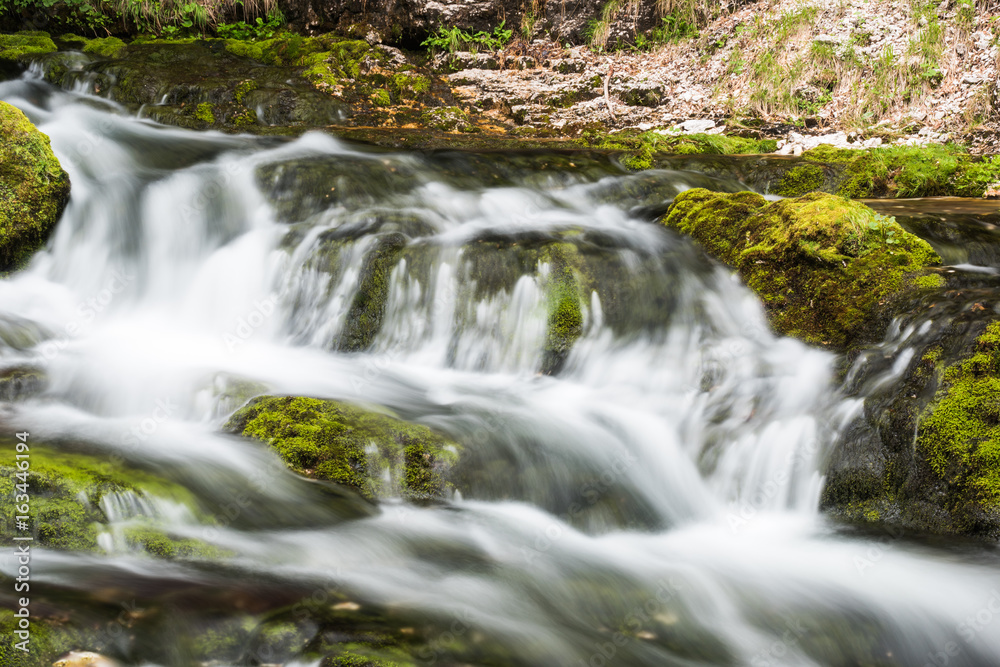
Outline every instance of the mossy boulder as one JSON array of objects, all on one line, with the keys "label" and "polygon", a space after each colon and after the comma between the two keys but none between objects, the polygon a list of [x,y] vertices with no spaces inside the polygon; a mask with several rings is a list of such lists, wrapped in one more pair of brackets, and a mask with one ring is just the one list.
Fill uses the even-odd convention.
[{"label": "mossy boulder", "polygon": [[[866,396],[863,414],[847,428],[838,447],[832,454],[820,506],[831,515],[851,523],[925,534],[958,535],[995,540],[1000,538],[1000,429],[998,422],[997,390],[1000,386],[1000,325],[991,311],[970,309],[979,301],[975,290],[945,289],[900,306],[902,328],[932,316],[938,320],[927,335],[918,341],[912,358],[897,382],[879,385]],[[876,364],[873,371],[862,365],[858,383],[885,371]]]},{"label": "mossy boulder", "polygon": [[[48,548],[78,551],[98,551],[98,534],[107,529],[108,519],[100,501],[108,494],[135,494],[141,496],[150,493],[195,507],[195,502],[188,492],[178,485],[141,471],[125,468],[112,459],[104,459],[80,453],[63,452],[35,443],[29,438],[30,467],[26,475],[10,463],[0,467],[0,496],[10,498],[22,491],[16,485],[26,484],[30,498],[30,530],[37,544]],[[4,535],[15,534],[12,515],[8,513],[3,520]],[[147,550],[154,555],[162,555],[160,547],[171,539],[161,533],[157,549]],[[201,551],[199,545],[190,543],[183,546],[190,552]],[[9,452],[14,450],[14,443],[8,443]]]},{"label": "mossy boulder", "polygon": [[56,51],[56,45],[50,37],[48,33],[39,31],[30,31],[11,34],[0,34],[0,63],[16,63],[23,64],[29,62],[33,57]]},{"label": "mossy boulder", "polygon": [[1000,536],[1000,322],[992,322],[977,339],[969,356],[943,369],[941,383],[933,401],[919,417],[915,447],[944,485],[945,492],[944,505],[963,531],[979,532],[984,526],[991,526],[994,533]]},{"label": "mossy boulder", "polygon": [[86,40],[83,44],[82,49],[84,53],[91,54],[113,59],[122,57],[127,50],[126,44],[120,39],[116,37],[101,38]]},{"label": "mossy boulder", "polygon": [[370,498],[382,498],[397,495],[412,500],[429,500],[442,497],[451,489],[447,474],[458,459],[460,446],[426,427],[401,420],[391,415],[337,401],[302,397],[263,396],[254,399],[235,413],[226,425],[228,431],[270,444],[293,470],[307,476],[348,486]]},{"label": "mossy boulder", "polygon": [[696,239],[710,255],[738,270],[745,283],[761,297],[776,332],[843,352],[883,333],[872,328],[884,313],[887,302],[908,288],[939,286],[941,279],[925,270],[941,261],[928,243],[905,231],[893,219],[882,216],[860,203],[820,192],[770,203],[761,196],[750,192],[727,194],[695,189],[680,194],[660,223]]},{"label": "mossy boulder", "polygon": [[69,197],[70,185],[69,176],[61,167],[50,146],[49,138],[37,130],[20,110],[0,101],[0,133],[5,137],[0,147],[0,271],[10,271],[22,267],[31,255],[43,245],[62,214]]},{"label": "mossy boulder", "polygon": [[0,401],[8,401],[12,402],[24,400],[42,393],[48,384],[47,374],[39,367],[28,365],[17,365],[0,371]]}]

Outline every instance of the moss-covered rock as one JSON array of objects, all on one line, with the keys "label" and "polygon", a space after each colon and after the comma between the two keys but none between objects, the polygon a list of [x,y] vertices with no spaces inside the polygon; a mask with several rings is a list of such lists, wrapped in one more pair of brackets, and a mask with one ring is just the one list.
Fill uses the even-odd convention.
[{"label": "moss-covered rock", "polygon": [[70,187],[69,176],[61,167],[50,146],[49,138],[34,127],[21,111],[8,104],[0,102],[0,133],[5,137],[0,147],[0,271],[10,271],[23,266],[31,255],[43,245],[59,219],[68,200]]},{"label": "moss-covered rock", "polygon": [[[777,332],[843,352],[881,333],[868,331],[888,300],[927,276],[923,269],[941,262],[929,244],[902,229],[893,219],[879,215],[862,204],[821,192],[771,203],[755,193],[722,194],[694,188],[678,196],[661,223],[696,239],[709,254],[738,270],[745,283],[761,297],[773,326]],[[941,281],[934,275],[915,286],[933,286]]]},{"label": "moss-covered rock", "polygon": [[796,197],[812,192],[822,190],[825,180],[825,172],[822,166],[814,164],[801,164],[787,171],[782,177],[774,191],[775,194],[788,197]]},{"label": "moss-covered rock", "polygon": [[[0,466],[0,497],[11,498],[24,491],[16,487],[26,483],[30,502],[31,530],[37,544],[50,548],[83,551],[98,550],[97,537],[109,521],[100,503],[107,494],[152,494],[194,506],[194,499],[182,487],[144,472],[125,468],[112,461],[78,453],[64,453],[32,442],[30,446],[30,467],[26,475],[11,464]],[[4,534],[14,534],[13,516],[9,514],[2,519]]]},{"label": "moss-covered rock", "polygon": [[624,131],[619,133],[609,134],[603,131],[586,131],[578,144],[592,148],[622,151],[621,163],[632,171],[652,168],[657,165],[657,158],[668,155],[724,155],[769,153],[776,149],[776,142],[772,140],[758,140],[734,136],[701,134],[679,135],[666,135],[653,131],[644,132]]},{"label": "moss-covered rock", "polygon": [[120,39],[116,37],[106,37],[96,39],[86,40],[82,47],[83,52],[108,58],[118,58],[124,55],[127,49],[126,44]]},{"label": "moss-covered rock", "polygon": [[406,237],[401,233],[395,231],[377,240],[376,247],[367,256],[359,277],[358,287],[350,307],[343,330],[339,338],[338,349],[347,352],[362,351],[370,346],[381,327],[390,288],[390,276],[406,243]]},{"label": "moss-covered rock", "polygon": [[0,34],[0,61],[11,63],[26,63],[33,57],[56,51],[56,46],[47,32],[34,31],[32,32],[20,32],[12,34]]},{"label": "moss-covered rock", "polygon": [[933,401],[921,415],[918,424],[916,447],[946,487],[946,508],[961,528],[968,529],[987,522],[1000,530],[1000,322],[993,322],[977,339],[970,355],[944,369],[940,387],[936,393]]},{"label": "moss-covered rock", "polygon": [[447,474],[457,460],[460,446],[425,427],[406,422],[389,415],[335,401],[310,398],[265,396],[256,398],[233,415],[225,429],[270,444],[292,469],[307,476],[348,486],[371,498],[399,495],[412,500],[427,500],[441,497],[451,488]]},{"label": "moss-covered rock", "polygon": [[548,297],[548,314],[546,338],[541,371],[547,374],[558,373],[583,329],[583,317],[578,273],[579,261],[575,261],[576,247],[571,244],[563,243],[547,247],[545,254],[550,266]]},{"label": "moss-covered rock", "polygon": [[842,196],[854,198],[887,197],[920,197],[945,196],[981,197],[989,185],[1000,179],[1000,158],[970,156],[966,149],[955,145],[930,144],[926,146],[891,146],[859,150],[843,149],[822,145],[805,152],[802,156],[804,160],[835,167],[840,173],[833,191]]}]

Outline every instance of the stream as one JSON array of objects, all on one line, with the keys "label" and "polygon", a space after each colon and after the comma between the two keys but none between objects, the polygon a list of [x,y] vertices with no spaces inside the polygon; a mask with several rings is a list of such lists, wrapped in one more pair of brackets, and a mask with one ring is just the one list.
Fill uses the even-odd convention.
[{"label": "stream", "polygon": [[[45,250],[24,270],[0,281],[0,322],[31,338],[31,344],[3,348],[0,364],[43,367],[49,383],[43,394],[2,407],[3,430],[155,473],[188,489],[194,505],[151,494],[107,496],[100,554],[34,549],[31,586],[39,611],[105,624],[123,608],[158,610],[152,621],[106,636],[101,651],[136,666],[201,664],[188,636],[201,628],[249,627],[305,598],[367,612],[423,639],[409,658],[418,665],[619,665],[1000,665],[1000,562],[996,548],[971,542],[921,540],[848,528],[818,512],[826,461],[869,392],[896,379],[920,328],[889,329],[880,362],[848,391],[837,380],[835,354],[771,334],[759,300],[721,265],[643,214],[689,187],[746,190],[740,182],[684,171],[624,172],[610,158],[564,153],[395,152],[347,143],[317,132],[290,139],[201,133],[155,125],[84,91],[61,91],[28,75],[0,85],[0,98],[18,107],[46,134],[73,183],[71,202]],[[447,435],[462,445],[458,491],[441,503],[410,504],[391,494],[372,503],[293,475],[265,444],[225,434],[223,426],[241,401],[232,387],[248,382],[269,394],[328,398],[381,407]],[[554,243],[572,244],[593,277],[579,341],[555,363],[545,353],[551,267],[536,252]],[[359,344],[347,345],[351,305],[366,258],[387,239],[404,246],[391,272],[381,324]],[[120,534],[136,521],[223,549],[225,558],[160,560],[135,551]],[[250,642],[225,664],[319,664],[307,655],[261,656]],[[988,283],[1000,259],[942,254]],[[4,605],[13,607],[16,560],[1,557]]]}]

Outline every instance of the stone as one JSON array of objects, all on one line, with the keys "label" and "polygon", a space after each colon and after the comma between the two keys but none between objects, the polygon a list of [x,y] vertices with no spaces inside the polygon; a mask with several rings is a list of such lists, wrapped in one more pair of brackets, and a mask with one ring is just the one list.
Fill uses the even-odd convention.
[{"label": "stone", "polygon": [[692,119],[686,121],[681,124],[683,131],[687,133],[701,133],[714,128],[716,124],[715,121],[707,119]]}]

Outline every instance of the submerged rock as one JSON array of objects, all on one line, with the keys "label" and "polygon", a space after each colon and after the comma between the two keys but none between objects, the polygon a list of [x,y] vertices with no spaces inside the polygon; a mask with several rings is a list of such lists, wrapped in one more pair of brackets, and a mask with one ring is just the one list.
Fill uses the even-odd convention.
[{"label": "submerged rock", "polygon": [[401,420],[393,416],[338,401],[299,397],[262,396],[255,399],[234,414],[226,426],[227,431],[264,441],[272,446],[292,469],[307,476],[348,486],[371,498],[381,498],[399,495],[411,500],[429,500],[443,497],[452,489],[447,475],[458,459],[460,446],[426,427]]},{"label": "submerged rock", "polygon": [[68,200],[70,188],[69,176],[61,167],[50,146],[49,138],[35,128],[21,111],[10,105],[0,101],[0,133],[5,137],[0,147],[0,271],[10,271],[22,267],[31,255],[43,245],[59,219]]},{"label": "submerged rock", "polygon": [[941,262],[928,243],[905,231],[894,219],[879,215],[862,204],[831,195],[816,193],[793,199],[769,203],[762,196],[748,192],[732,194],[715,193],[695,188],[679,195],[660,223],[695,238],[709,254],[739,271],[745,283],[761,297],[775,331],[843,352],[881,335],[886,303],[909,288],[940,286],[942,279],[924,270]]}]

